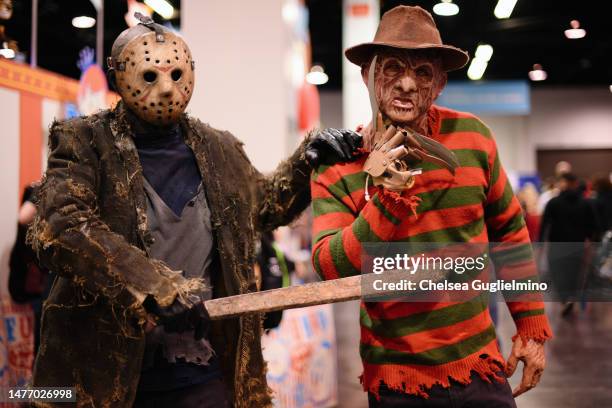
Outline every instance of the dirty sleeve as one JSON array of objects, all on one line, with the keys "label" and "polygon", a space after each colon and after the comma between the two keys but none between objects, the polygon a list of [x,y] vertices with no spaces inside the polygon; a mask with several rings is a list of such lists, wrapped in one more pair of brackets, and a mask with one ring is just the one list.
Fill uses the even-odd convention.
[{"label": "dirty sleeve", "polygon": [[39,256],[42,263],[60,276],[70,279],[78,286],[95,295],[102,294],[112,302],[124,299],[126,289],[134,296],[134,304],[138,304],[148,295],[152,295],[161,307],[169,305],[181,291],[186,290],[190,283],[177,272],[171,270],[162,262],[147,258],[144,251],[129,243],[124,236],[112,231],[100,217],[97,192],[100,180],[98,154],[92,146],[92,132],[90,127],[78,120],[53,124],[50,133],[48,166],[39,197],[39,212],[29,232],[29,241]]},{"label": "dirty sleeve", "polygon": [[293,221],[310,203],[310,176],[312,169],[307,163],[305,157],[305,151],[310,135],[302,142],[290,157],[280,163],[274,172],[268,175],[264,175],[255,170],[257,176],[257,226],[260,231],[270,231]]}]

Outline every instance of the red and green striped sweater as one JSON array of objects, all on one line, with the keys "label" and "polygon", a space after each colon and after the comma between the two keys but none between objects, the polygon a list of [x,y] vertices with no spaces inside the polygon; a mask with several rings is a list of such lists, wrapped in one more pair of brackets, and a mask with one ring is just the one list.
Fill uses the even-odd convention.
[{"label": "red and green striped sweater", "polygon": [[[455,152],[461,164],[454,177],[446,170],[429,163],[423,165],[423,175],[417,176],[415,186],[401,195],[369,185],[370,201],[365,200],[366,175],[362,170],[366,155],[353,162],[321,167],[313,173],[311,182],[313,213],[313,265],[322,279],[333,279],[359,274],[362,243],[388,241],[421,242],[529,243],[529,236],[523,220],[521,209],[499,160],[495,142],[489,129],[474,115],[432,106],[429,112],[430,136]],[[478,296],[466,302],[411,303],[403,302],[362,302],[360,315],[361,331],[360,353],[363,361],[364,370],[361,380],[365,390],[377,394],[381,380],[390,388],[418,395],[427,395],[427,389],[437,383],[449,387],[449,377],[463,383],[468,383],[472,371],[486,378],[501,371],[504,361],[497,344],[495,330],[489,313],[487,297]],[[552,337],[542,302],[507,302],[517,328],[517,336],[542,340]],[[411,208],[412,196],[420,197],[415,216]],[[531,252],[527,251],[527,258],[519,262],[533,263]]]}]

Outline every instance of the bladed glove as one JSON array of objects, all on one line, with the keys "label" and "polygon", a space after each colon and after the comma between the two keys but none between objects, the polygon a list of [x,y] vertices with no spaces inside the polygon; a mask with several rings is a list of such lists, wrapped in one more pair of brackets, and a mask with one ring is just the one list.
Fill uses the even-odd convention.
[{"label": "bladed glove", "polygon": [[392,191],[400,192],[411,187],[414,183],[414,175],[419,174],[421,170],[415,169],[410,169],[404,159],[410,155],[410,150],[406,146],[406,133],[392,125],[386,128],[382,124],[381,116],[378,117],[379,122],[377,128],[379,134],[374,135],[376,141],[363,167],[364,171],[373,178],[374,185],[381,186]]},{"label": "bladed glove", "polygon": [[193,330],[195,340],[199,340],[205,336],[208,327],[210,319],[202,301],[196,296],[190,295],[187,300],[177,297],[172,304],[166,307],[160,307],[151,296],[147,297],[143,305],[146,311],[157,318],[157,324],[163,325],[166,332],[176,332],[181,333],[187,331]]},{"label": "bladed glove", "polygon": [[340,162],[345,162],[353,160],[357,151],[363,144],[362,136],[358,133],[350,130],[344,129],[326,128],[312,136],[306,147],[306,159],[309,165],[314,168],[322,164],[331,165]]},{"label": "bladed glove", "polygon": [[423,162],[430,162],[444,167],[454,175],[459,163],[454,153],[435,140],[417,133],[409,129],[396,128],[393,124],[385,128],[380,112],[377,116],[377,120],[375,133],[371,136],[374,141],[374,145],[363,167],[364,171],[373,178],[374,185],[382,186],[397,193],[410,188],[414,185],[414,176],[422,173],[421,169],[416,166]]}]

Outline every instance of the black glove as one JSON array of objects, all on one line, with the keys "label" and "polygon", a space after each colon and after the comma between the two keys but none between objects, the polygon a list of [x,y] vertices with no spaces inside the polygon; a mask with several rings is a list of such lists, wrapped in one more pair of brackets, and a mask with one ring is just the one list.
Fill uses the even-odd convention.
[{"label": "black glove", "polygon": [[186,331],[193,330],[195,340],[199,340],[204,337],[208,328],[210,319],[202,301],[195,301],[190,304],[185,303],[177,297],[171,305],[167,307],[160,307],[154,299],[148,296],[143,304],[144,308],[150,313],[158,317],[158,324],[163,325],[166,332],[176,332],[181,333]]},{"label": "black glove", "polygon": [[345,129],[340,129],[328,128],[320,131],[313,136],[306,147],[306,159],[309,165],[314,168],[321,164],[331,165],[340,162],[352,161],[358,148],[362,146],[363,140],[361,135],[353,131]]}]

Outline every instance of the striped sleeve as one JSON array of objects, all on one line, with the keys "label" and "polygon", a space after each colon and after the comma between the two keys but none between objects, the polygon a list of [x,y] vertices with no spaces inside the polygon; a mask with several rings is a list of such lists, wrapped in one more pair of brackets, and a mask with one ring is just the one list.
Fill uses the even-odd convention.
[{"label": "striped sleeve", "polygon": [[[507,281],[515,280],[520,281],[539,281],[537,269],[527,229],[520,204],[512,189],[511,185],[500,161],[494,139],[489,154],[489,172],[488,189],[485,207],[485,218],[489,239],[492,245],[492,258],[494,262],[497,277]],[[527,301],[517,301],[522,297],[514,298],[506,302],[517,328],[517,336],[527,339],[532,339],[543,341],[553,336],[545,311],[541,293],[525,294]]]},{"label": "striped sleeve", "polygon": [[360,211],[356,208],[351,198],[355,178],[362,178],[365,185],[365,177],[359,164],[349,166],[322,167],[313,173],[311,180],[313,215],[313,250],[312,259],[314,267],[321,278],[327,280],[361,274],[361,257],[362,243],[368,242],[391,241],[397,227],[403,219],[411,213],[410,201],[396,193],[375,188],[376,192]]}]

